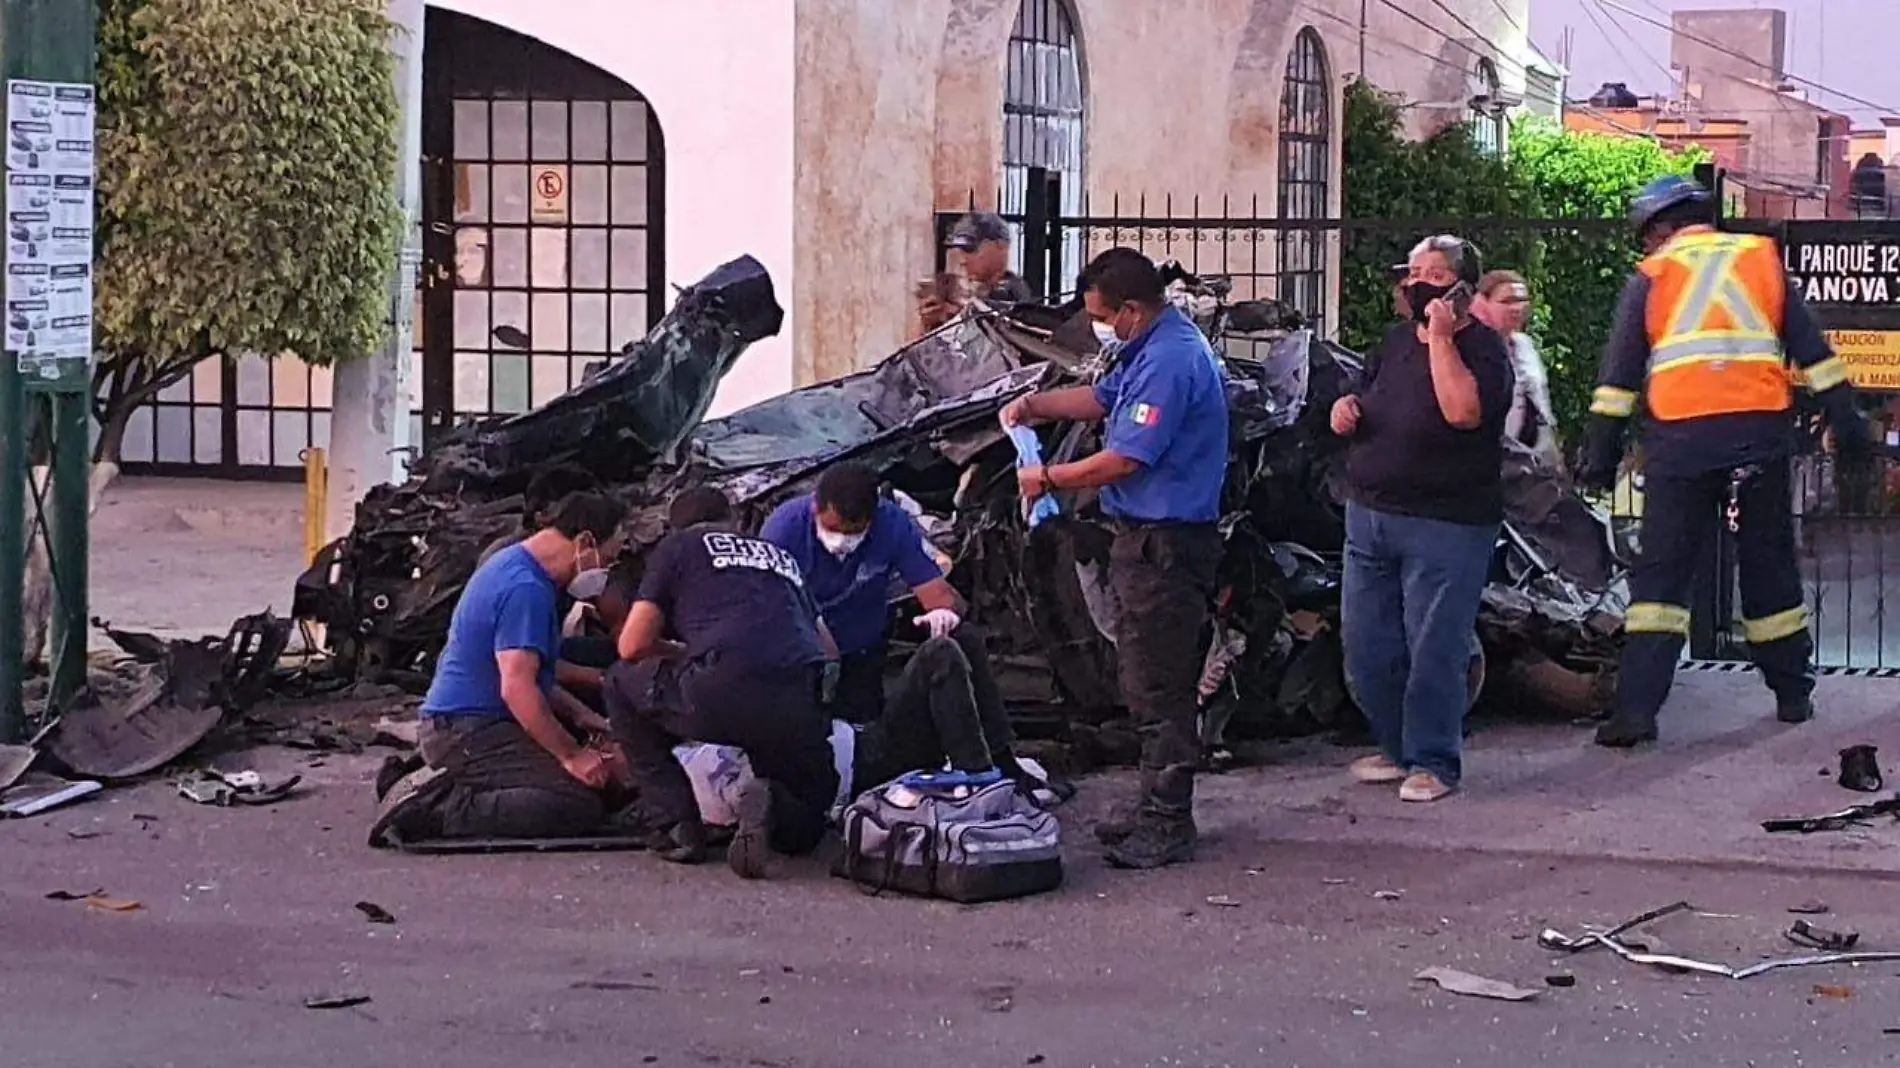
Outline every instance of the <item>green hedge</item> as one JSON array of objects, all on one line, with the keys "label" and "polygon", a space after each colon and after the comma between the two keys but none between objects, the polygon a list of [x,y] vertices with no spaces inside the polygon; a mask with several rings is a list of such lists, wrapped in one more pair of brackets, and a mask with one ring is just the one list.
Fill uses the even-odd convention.
[{"label": "green hedge", "polygon": [[[1388,266],[1401,260],[1423,234],[1403,232],[1378,220],[1462,220],[1455,230],[1481,247],[1487,268],[1512,268],[1527,277],[1536,308],[1530,330],[1548,363],[1554,405],[1562,433],[1573,442],[1579,435],[1617,297],[1640,253],[1633,235],[1621,226],[1601,221],[1623,218],[1632,195],[1651,179],[1668,173],[1689,173],[1704,156],[1696,150],[1672,153],[1647,139],[1565,131],[1542,119],[1522,118],[1512,128],[1508,157],[1501,159],[1480,150],[1466,125],[1452,125],[1419,142],[1403,136],[1404,101],[1359,80],[1346,90],[1345,154],[1352,163],[1345,189],[1344,216],[1349,220],[1343,267],[1341,342],[1362,351],[1376,341],[1394,320]],[[1575,219],[1575,229],[1550,224]]]}]

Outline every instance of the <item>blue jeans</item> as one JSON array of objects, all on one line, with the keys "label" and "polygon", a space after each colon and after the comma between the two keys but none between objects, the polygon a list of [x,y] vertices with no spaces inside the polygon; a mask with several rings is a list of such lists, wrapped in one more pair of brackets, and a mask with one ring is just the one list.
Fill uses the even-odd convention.
[{"label": "blue jeans", "polygon": [[1461,750],[1464,717],[1470,700],[1468,677],[1472,636],[1498,533],[1497,524],[1474,526],[1391,514],[1349,503],[1346,516],[1347,544],[1341,611],[1346,670],[1378,745],[1389,759],[1410,770],[1426,770],[1455,787],[1462,775]]}]

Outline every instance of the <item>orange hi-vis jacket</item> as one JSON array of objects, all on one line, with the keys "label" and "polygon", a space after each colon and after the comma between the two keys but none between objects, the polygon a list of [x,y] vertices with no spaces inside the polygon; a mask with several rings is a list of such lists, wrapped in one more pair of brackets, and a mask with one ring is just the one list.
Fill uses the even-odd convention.
[{"label": "orange hi-vis jacket", "polygon": [[1781,337],[1788,287],[1775,243],[1761,236],[1705,231],[1682,233],[1640,263],[1639,270],[1651,280],[1645,320],[1651,351],[1646,388],[1647,407],[1653,419],[1675,421],[1725,414],[1786,411],[1793,406],[1793,377],[1784,355]]}]

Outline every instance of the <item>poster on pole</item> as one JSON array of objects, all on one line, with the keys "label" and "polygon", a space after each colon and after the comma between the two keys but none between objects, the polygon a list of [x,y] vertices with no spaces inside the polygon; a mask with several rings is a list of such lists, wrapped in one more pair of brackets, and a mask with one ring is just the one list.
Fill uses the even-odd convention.
[{"label": "poster on pole", "polygon": [[5,349],[26,376],[50,379],[89,368],[93,353],[92,267],[94,227],[95,91],[92,85],[12,79],[7,82]]}]

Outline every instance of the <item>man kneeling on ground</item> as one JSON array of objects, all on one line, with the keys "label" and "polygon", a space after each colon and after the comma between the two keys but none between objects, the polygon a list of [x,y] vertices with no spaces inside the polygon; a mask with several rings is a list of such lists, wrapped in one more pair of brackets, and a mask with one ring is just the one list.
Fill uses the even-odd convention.
[{"label": "man kneeling on ground", "polygon": [[604,817],[601,792],[615,775],[620,759],[609,741],[582,742],[575,733],[602,725],[554,684],[560,636],[557,606],[559,591],[612,557],[625,506],[603,494],[575,493],[555,506],[541,530],[497,553],[470,578],[453,613],[446,643],[421,712],[419,744],[426,766],[385,791],[372,843],[392,835],[404,843],[433,838],[547,838],[584,836],[598,831]]},{"label": "man kneeling on ground", "polygon": [[[860,741],[875,768],[897,767],[897,773],[941,763],[917,764],[935,747],[946,753],[954,769],[975,773],[995,768],[1014,778],[1044,785],[1022,770],[1014,755],[1012,731],[979,627],[961,620],[958,595],[924,547],[924,535],[915,520],[898,504],[881,496],[877,473],[864,465],[844,462],[822,473],[814,493],[784,502],[764,523],[760,537],[787,550],[796,560],[828,630],[836,640],[842,660],[831,713],[857,725],[871,724],[886,716],[899,720],[889,731],[867,732]],[[890,596],[896,584],[914,593],[923,611],[915,623],[928,634],[887,699],[885,681],[891,615]],[[865,789],[883,782],[859,780]]]},{"label": "man kneeling on ground", "polygon": [[652,849],[673,862],[702,860],[707,842],[691,783],[672,750],[685,740],[737,747],[747,754],[754,776],[742,791],[738,826],[727,852],[730,865],[743,879],[763,876],[768,849],[793,856],[812,851],[821,841],[839,779],[829,742],[830,724],[820,704],[821,670],[830,646],[796,561],[783,548],[737,533],[730,503],[718,490],[704,487],[684,491],[669,506],[670,534],[652,550],[635,601],[618,636],[621,661],[609,670],[604,693],[610,718],[626,754],[643,824],[653,832]]}]

